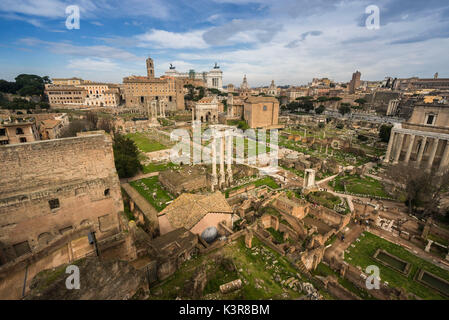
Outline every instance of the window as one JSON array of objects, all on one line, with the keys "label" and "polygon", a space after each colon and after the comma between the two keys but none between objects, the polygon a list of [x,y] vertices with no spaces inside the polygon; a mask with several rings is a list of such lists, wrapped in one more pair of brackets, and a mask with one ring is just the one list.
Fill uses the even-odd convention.
[{"label": "window", "polygon": [[108,188],[109,189],[105,189],[104,192],[104,196],[109,196],[110,194],[110,189]]},{"label": "window", "polygon": [[436,115],[432,114],[431,114],[427,115],[427,117],[426,124],[428,125],[432,125],[434,124],[436,119]]},{"label": "window", "polygon": [[0,136],[5,136],[6,134],[6,129],[4,128],[0,128]]},{"label": "window", "polygon": [[267,106],[264,105],[263,107],[263,111],[267,111]]},{"label": "window", "polygon": [[60,207],[59,199],[53,199],[48,201],[50,202],[49,203],[50,209],[55,209]]},{"label": "window", "polygon": [[24,143],[27,142],[27,139],[23,137],[20,138],[20,143]]},{"label": "window", "polygon": [[17,128],[16,130],[16,134],[24,134],[23,129],[21,128]]}]

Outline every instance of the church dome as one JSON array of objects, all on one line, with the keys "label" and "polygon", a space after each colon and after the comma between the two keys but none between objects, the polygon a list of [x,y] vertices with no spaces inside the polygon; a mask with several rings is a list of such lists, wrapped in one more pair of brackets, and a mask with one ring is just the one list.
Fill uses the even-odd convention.
[{"label": "church dome", "polygon": [[201,237],[204,240],[208,243],[212,243],[218,236],[218,232],[217,228],[212,226],[207,228],[202,232]]}]

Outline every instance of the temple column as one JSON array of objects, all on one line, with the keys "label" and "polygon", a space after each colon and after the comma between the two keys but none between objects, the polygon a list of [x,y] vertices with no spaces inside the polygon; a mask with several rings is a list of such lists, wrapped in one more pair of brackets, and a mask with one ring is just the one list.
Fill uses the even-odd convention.
[{"label": "temple column", "polygon": [[410,139],[408,148],[405,159],[405,164],[408,164],[410,159],[413,148],[413,147],[415,140],[415,135],[410,135]]},{"label": "temple column", "polygon": [[390,161],[390,159],[392,148],[393,146],[396,133],[397,132],[391,131],[390,139],[389,142],[388,146],[387,151],[384,162],[387,163],[391,162]]},{"label": "temple column", "polygon": [[444,170],[447,169],[449,162],[449,140],[446,140],[446,146],[443,155],[441,159],[439,170],[440,173],[443,173]]},{"label": "temple column", "polygon": [[229,186],[233,181],[232,165],[232,161],[233,157],[232,156],[233,138],[232,134],[228,134],[227,139],[227,158],[226,156],[227,162],[227,185]]},{"label": "temple column", "polygon": [[225,178],[224,157],[225,159],[224,137],[225,139],[224,135],[220,135],[219,140],[220,138],[220,173],[219,182],[220,188],[224,185],[226,181]]},{"label": "temple column", "polygon": [[438,138],[434,138],[433,145],[432,143],[432,148],[429,159],[428,161],[426,170],[429,171],[431,171],[437,150],[438,146],[439,140]]},{"label": "temple column", "polygon": [[423,137],[422,141],[421,142],[420,150],[419,150],[417,159],[416,164],[416,165],[418,168],[421,164],[422,159],[423,155],[427,140],[427,137]]},{"label": "temple column", "polygon": [[211,147],[212,149],[212,179],[211,188],[213,192],[214,190],[214,188],[217,183],[217,169],[216,160],[217,156],[216,151],[216,142],[215,131],[213,131]]},{"label": "temple column", "polygon": [[396,144],[395,151],[395,155],[393,164],[398,164],[402,149],[404,139],[404,135],[403,133],[399,133],[398,140]]}]

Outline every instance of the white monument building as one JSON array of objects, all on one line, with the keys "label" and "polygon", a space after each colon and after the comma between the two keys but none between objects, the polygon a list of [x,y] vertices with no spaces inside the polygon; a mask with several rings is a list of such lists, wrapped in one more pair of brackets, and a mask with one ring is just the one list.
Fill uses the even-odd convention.
[{"label": "white monument building", "polygon": [[164,73],[165,75],[173,77],[190,78],[192,79],[203,80],[207,87],[211,89],[217,89],[223,92],[223,80],[222,82],[223,73],[220,69],[216,62],[214,68],[207,72],[202,72],[198,73],[191,69],[189,72],[178,72],[173,65],[170,65],[170,69]]}]

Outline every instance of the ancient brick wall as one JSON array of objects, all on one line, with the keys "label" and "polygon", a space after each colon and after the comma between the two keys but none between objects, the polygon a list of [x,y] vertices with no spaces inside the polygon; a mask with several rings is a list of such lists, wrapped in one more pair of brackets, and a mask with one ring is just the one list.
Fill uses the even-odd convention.
[{"label": "ancient brick wall", "polygon": [[49,244],[52,240],[65,233],[89,226],[96,231],[98,239],[119,232],[118,214],[123,208],[119,180],[115,169],[111,137],[101,133],[77,137],[28,143],[17,145],[0,146],[0,182],[0,244],[3,249],[0,253],[1,264],[25,254],[29,254]]}]

